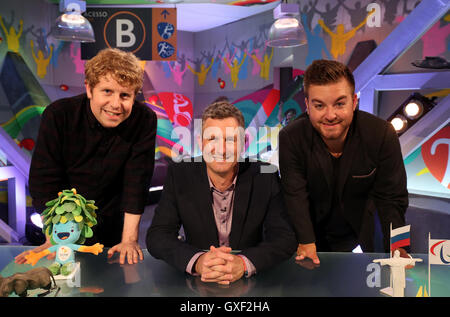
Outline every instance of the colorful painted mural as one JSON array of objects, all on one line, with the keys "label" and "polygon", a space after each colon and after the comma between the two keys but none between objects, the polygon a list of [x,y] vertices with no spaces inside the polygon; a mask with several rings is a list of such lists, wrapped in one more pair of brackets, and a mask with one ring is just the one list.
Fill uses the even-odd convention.
[{"label": "colorful painted mural", "polygon": [[[274,14],[270,11],[213,29],[196,33],[178,31],[177,56],[176,61],[143,61],[145,77],[142,95],[147,105],[158,114],[157,146],[154,156],[159,160],[197,154],[192,137],[188,140],[183,136],[185,131],[194,132],[194,122],[208,104],[219,96],[227,96],[244,114],[246,128],[249,133],[246,155],[253,156],[276,163],[277,131],[271,128],[280,128],[305,111],[302,90],[296,93],[280,107],[280,91],[274,87],[274,68],[280,63],[278,50],[265,45]],[[83,92],[85,61],[81,59],[80,44],[56,41],[51,35],[51,22],[58,14],[57,6],[44,0],[19,0],[2,4],[0,8],[0,125],[28,154],[32,154],[42,113],[46,106],[54,100]],[[357,44],[371,39],[378,44],[410,14],[419,1],[413,0],[299,0],[299,18],[305,28],[308,44],[294,50],[295,56],[293,61],[294,77],[301,74],[316,58],[334,59],[348,64],[353,56],[361,53],[357,51]],[[429,71],[418,69],[411,65],[411,60],[422,59],[428,56],[439,56],[449,60],[450,32],[450,19],[448,13],[423,35],[408,51],[408,60],[404,56],[396,62],[395,72]],[[405,159],[408,171],[409,183],[428,179],[436,185],[432,191],[444,195],[449,193],[443,168],[429,167],[437,156],[444,158],[446,142],[435,146],[436,154],[426,154],[424,144],[419,152]],[[228,3],[234,5],[251,5],[260,1],[251,1]],[[448,139],[448,126],[443,132]]]},{"label": "colorful painted mural", "polygon": [[450,125],[447,125],[429,138],[424,144],[418,148],[404,160],[408,178],[408,188],[410,192],[427,195],[435,195],[441,197],[450,198]]}]

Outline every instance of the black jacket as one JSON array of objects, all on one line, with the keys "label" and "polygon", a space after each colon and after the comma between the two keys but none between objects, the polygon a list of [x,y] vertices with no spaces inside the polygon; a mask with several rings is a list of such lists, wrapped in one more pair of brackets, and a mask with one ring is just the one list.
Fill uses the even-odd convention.
[{"label": "black jacket", "polygon": [[[148,230],[146,239],[148,251],[156,258],[164,260],[181,271],[185,271],[189,261],[197,252],[208,249],[211,245],[219,247],[218,234],[214,218],[210,189],[205,162],[182,162],[175,164],[170,164],[160,202],[155,211],[151,226]],[[258,272],[262,271],[292,256],[296,249],[296,241],[294,232],[288,221],[278,176],[276,172],[268,173],[261,173],[262,162],[240,162],[239,171],[236,182],[231,231],[229,240],[232,250],[242,250],[241,254],[246,256],[253,264]],[[177,240],[178,233],[182,224],[186,237],[186,241]]]},{"label": "black jacket", "polygon": [[[393,128],[388,122],[368,113],[356,110],[348,134],[341,160],[340,174],[338,178],[338,198],[345,218],[358,236],[359,243],[364,251],[373,251],[374,245],[374,215],[375,207],[378,212],[383,232],[385,249],[389,250],[390,222],[394,228],[404,225],[404,217],[408,204],[406,174],[398,138]],[[279,132],[279,160],[283,192],[290,217],[299,243],[314,243],[318,224],[331,211],[332,197],[331,179],[332,175],[332,163],[324,142],[313,127],[308,116],[301,116]]]}]

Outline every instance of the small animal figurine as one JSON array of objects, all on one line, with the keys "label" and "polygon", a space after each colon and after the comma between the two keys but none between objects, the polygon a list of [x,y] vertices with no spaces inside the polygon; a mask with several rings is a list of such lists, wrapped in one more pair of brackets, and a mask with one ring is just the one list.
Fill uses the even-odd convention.
[{"label": "small animal figurine", "polygon": [[87,252],[97,255],[103,251],[103,245],[99,243],[89,246],[83,246],[85,239],[93,236],[92,226],[96,225],[95,201],[91,200],[87,200],[82,196],[77,193],[75,188],[70,190],[64,190],[58,194],[58,198],[46,203],[47,209],[43,211],[44,221],[44,225],[43,230],[46,235],[51,237],[51,241],[53,246],[40,252],[36,253],[32,251],[25,256],[28,264],[34,265],[43,257],[51,253],[56,251],[56,255],[55,262],[49,268],[54,275],[58,275],[60,273],[65,276],[69,275],[72,271],[72,267],[75,261],[74,251]]},{"label": "small animal figurine", "polygon": [[[47,294],[52,288],[52,281],[55,288],[56,284],[53,275],[49,269],[44,267],[39,267],[23,273],[17,273],[11,276],[6,278],[0,277],[0,297],[8,297],[11,293],[15,292],[18,296],[23,297],[28,295],[27,290],[31,290],[41,288],[47,290]],[[46,294],[44,293],[39,295]]]}]

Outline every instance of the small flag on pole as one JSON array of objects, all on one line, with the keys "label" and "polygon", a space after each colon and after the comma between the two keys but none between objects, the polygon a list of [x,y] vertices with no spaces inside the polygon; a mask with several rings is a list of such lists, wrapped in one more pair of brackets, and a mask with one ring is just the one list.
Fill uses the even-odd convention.
[{"label": "small flag on pole", "polygon": [[438,239],[431,239],[431,235],[429,232],[428,241],[428,293],[431,298],[431,264],[436,265],[450,265],[450,240]]},{"label": "small flag on pole", "polygon": [[405,226],[401,227],[391,230],[391,251],[401,247],[409,246],[410,244],[410,225]]},{"label": "small flag on pole", "polygon": [[431,264],[442,265],[450,265],[450,240],[436,239],[429,239],[429,251],[428,249],[429,257],[429,263]]}]

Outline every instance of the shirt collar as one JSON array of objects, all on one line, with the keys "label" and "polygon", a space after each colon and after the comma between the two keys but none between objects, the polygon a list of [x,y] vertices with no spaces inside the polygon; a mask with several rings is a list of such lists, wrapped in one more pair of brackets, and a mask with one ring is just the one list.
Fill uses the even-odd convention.
[{"label": "shirt collar", "polygon": [[[223,192],[230,191],[234,190],[236,184],[238,172],[237,172],[233,180],[231,185],[224,191]],[[222,192],[221,191],[216,188],[212,182],[208,174],[208,179],[211,192],[213,190],[220,192]]]}]

